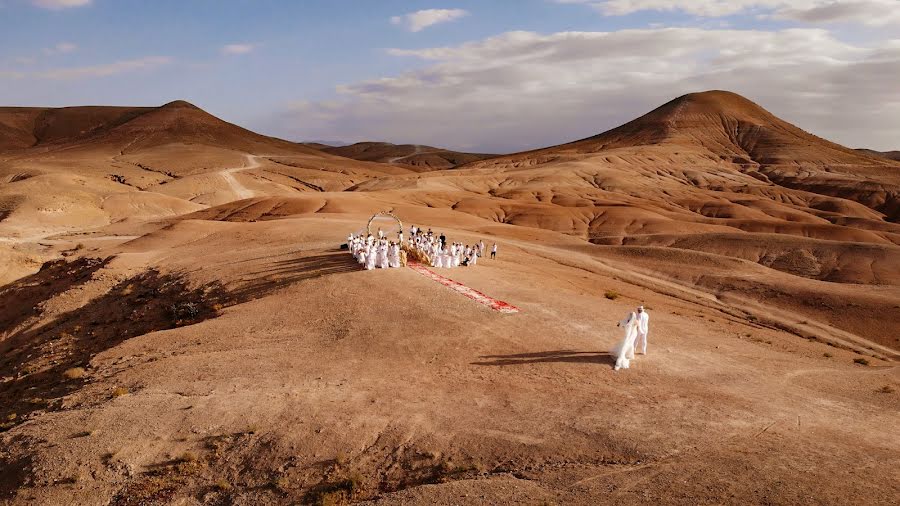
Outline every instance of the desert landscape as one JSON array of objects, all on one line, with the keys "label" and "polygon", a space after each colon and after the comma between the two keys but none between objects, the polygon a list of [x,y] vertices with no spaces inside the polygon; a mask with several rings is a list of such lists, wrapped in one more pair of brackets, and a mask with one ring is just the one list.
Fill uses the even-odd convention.
[{"label": "desert landscape", "polygon": [[[572,143],[507,155],[477,155],[415,145],[372,143],[334,148],[269,138],[227,123],[182,100],[155,107],[0,108],[0,504],[599,504],[894,504],[900,493],[900,373],[900,161],[819,139],[733,92],[709,91],[681,96],[618,128]],[[519,308],[513,315],[493,311],[407,268],[365,271],[341,245],[382,211],[464,243],[499,244],[498,259],[438,273]],[[648,354],[618,372],[608,351],[622,336],[615,323],[640,304],[652,315]]]}]

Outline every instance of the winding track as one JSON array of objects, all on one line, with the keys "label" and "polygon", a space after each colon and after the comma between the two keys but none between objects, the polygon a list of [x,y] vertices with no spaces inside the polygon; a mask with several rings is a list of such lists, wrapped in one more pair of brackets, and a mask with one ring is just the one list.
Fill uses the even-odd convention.
[{"label": "winding track", "polygon": [[254,197],[256,193],[246,187],[235,178],[233,173],[260,167],[258,159],[259,155],[245,154],[246,161],[244,166],[225,169],[218,172],[229,185],[234,193],[238,196],[238,200],[241,200]]}]

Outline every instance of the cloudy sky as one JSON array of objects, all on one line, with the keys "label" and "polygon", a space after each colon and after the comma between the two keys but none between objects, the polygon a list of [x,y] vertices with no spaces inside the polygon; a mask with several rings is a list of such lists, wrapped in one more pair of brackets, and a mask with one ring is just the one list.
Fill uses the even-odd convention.
[{"label": "cloudy sky", "polygon": [[347,0],[152,0],[0,0],[0,105],[56,106],[75,105],[158,105],[178,98],[187,100],[220,117],[261,132],[294,140],[358,141],[375,140],[436,145],[471,151],[506,152],[550,145],[596,134],[640,115],[683,93],[724,88],[744,95],[805,130],[852,147],[900,150],[900,0],[447,0],[443,1]]}]

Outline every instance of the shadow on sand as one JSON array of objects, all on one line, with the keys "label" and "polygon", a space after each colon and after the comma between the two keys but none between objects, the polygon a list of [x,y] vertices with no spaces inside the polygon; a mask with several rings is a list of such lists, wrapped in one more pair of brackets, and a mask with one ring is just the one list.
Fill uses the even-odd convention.
[{"label": "shadow on sand", "polygon": [[472,365],[493,366],[522,365],[540,363],[575,363],[602,364],[614,366],[616,360],[607,352],[582,351],[566,350],[556,350],[552,351],[505,355],[488,355],[479,357],[488,360],[472,362]]},{"label": "shadow on sand", "polygon": [[264,268],[248,272],[242,281],[233,287],[229,287],[229,292],[232,298],[240,302],[246,301],[262,297],[288,285],[301,281],[329,275],[361,271],[363,269],[346,250],[332,250],[320,254],[266,263]]}]

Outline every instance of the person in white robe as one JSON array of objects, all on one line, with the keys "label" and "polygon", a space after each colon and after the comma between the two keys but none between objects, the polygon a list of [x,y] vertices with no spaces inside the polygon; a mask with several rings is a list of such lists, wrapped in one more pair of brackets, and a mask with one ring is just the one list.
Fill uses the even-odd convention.
[{"label": "person in white robe", "polygon": [[390,255],[389,268],[400,268],[400,248],[398,244],[391,243],[389,250],[390,251]]},{"label": "person in white robe", "polygon": [[376,257],[377,255],[376,248],[373,244],[372,246],[366,246],[365,252],[365,257],[366,261],[365,266],[366,270],[373,270],[376,266]]},{"label": "person in white robe", "polygon": [[622,320],[616,325],[625,329],[625,334],[622,340],[618,343],[610,350],[610,354],[616,359],[615,366],[615,370],[626,369],[630,367],[630,360],[634,359],[634,345],[638,330],[638,319],[636,313],[631,312]]},{"label": "person in white robe", "polygon": [[451,268],[453,267],[449,248],[445,248],[443,249],[442,258],[442,263],[445,269],[446,268]]},{"label": "person in white robe", "polygon": [[436,268],[443,268],[443,257],[442,252],[438,249],[433,249],[432,260],[432,266]]},{"label": "person in white robe", "polygon": [[637,320],[638,326],[636,339],[634,347],[640,350],[640,354],[645,355],[647,354],[647,336],[649,328],[649,316],[643,306],[639,306],[637,309]]},{"label": "person in white robe", "polygon": [[389,263],[388,246],[383,241],[379,248],[379,255],[380,257],[379,268],[385,269],[389,268]]}]

